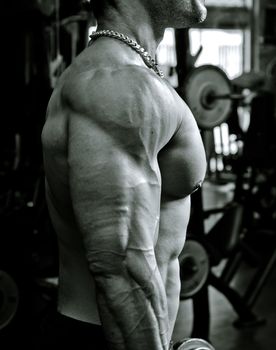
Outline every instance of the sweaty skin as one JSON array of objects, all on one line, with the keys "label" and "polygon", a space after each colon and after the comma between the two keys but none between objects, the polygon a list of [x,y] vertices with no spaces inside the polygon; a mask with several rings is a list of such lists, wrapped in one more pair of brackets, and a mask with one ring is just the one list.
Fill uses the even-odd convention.
[{"label": "sweaty skin", "polygon": [[106,338],[112,350],[168,349],[179,305],[180,282],[178,256],[183,248],[190,211],[190,195],[198,184],[204,179],[206,168],[205,153],[197,126],[189,108],[170,85],[145,66],[140,56],[125,44],[115,39],[99,38],[93,45],[84,50],[61,76],[49,102],[42,138],[46,179],[46,196],[51,218],[58,237],[60,262],[58,310],[64,315],[93,324],[102,324]]}]

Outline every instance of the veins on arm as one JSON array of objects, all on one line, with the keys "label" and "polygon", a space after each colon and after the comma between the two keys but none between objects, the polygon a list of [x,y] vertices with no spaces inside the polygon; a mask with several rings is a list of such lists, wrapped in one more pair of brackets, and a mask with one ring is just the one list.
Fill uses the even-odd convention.
[{"label": "veins on arm", "polygon": [[[72,118],[69,127],[69,137],[68,158],[70,191],[76,220],[83,239],[89,268],[95,280],[99,312],[107,339],[112,350],[137,350],[149,348],[153,350],[164,350],[168,348],[168,317],[166,293],[157,265],[154,252],[154,238],[158,223],[160,200],[160,183],[150,164],[146,163],[148,156],[141,156],[138,163],[118,146],[112,137],[104,130],[88,118]],[[141,168],[141,159],[144,163]]]}]

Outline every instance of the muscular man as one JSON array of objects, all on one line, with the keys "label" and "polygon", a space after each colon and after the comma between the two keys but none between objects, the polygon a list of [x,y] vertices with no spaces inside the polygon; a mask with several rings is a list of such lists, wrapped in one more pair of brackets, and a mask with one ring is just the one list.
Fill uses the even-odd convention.
[{"label": "muscular man", "polygon": [[[180,282],[178,256],[184,245],[186,229],[190,213],[190,195],[204,179],[206,164],[205,155],[200,135],[193,116],[187,106],[162,76],[158,68],[146,60],[142,47],[153,57],[166,27],[186,27],[205,18],[204,0],[97,0],[92,3],[98,23],[99,34],[62,75],[51,97],[42,136],[46,177],[46,195],[51,218],[58,237],[60,253],[60,267],[58,308],[59,320],[56,324],[61,344],[68,338],[68,344],[77,339],[76,330],[90,341],[91,349],[132,350],[168,350],[179,305]],[[103,330],[102,345],[96,348],[96,338]],[[122,39],[110,34],[110,30],[123,34]],[[126,36],[140,44],[136,50]],[[62,326],[68,327],[62,337]]]}]

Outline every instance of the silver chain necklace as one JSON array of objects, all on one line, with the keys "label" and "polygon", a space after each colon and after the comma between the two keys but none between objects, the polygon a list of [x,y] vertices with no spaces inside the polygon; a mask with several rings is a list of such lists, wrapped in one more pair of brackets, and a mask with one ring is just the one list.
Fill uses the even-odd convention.
[{"label": "silver chain necklace", "polygon": [[149,68],[154,70],[156,74],[162,78],[164,78],[164,73],[160,69],[155,59],[153,59],[147,51],[140,45],[135,41],[127,36],[118,32],[111,30],[101,30],[90,35],[90,40],[88,45],[90,46],[93,42],[93,41],[102,36],[104,36],[114,38],[119,40],[123,42],[129,46],[137,52],[142,58],[145,63]]}]

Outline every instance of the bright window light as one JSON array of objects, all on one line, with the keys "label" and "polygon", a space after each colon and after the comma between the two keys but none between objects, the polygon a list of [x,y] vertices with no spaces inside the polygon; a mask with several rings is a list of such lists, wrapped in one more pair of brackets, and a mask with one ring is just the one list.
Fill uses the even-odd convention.
[{"label": "bright window light", "polygon": [[203,49],[195,65],[200,66],[206,64],[212,64],[218,66],[224,70],[230,79],[232,79],[240,75],[243,71],[243,47],[244,43],[243,40],[244,36],[242,30],[230,30],[208,29],[189,29],[191,55],[195,55],[201,45]]},{"label": "bright window light", "polygon": [[156,55],[157,55],[158,62],[159,64],[164,66],[175,67],[177,63],[176,57],[175,46],[175,36],[174,29],[168,27],[165,31],[163,39],[159,45],[158,48]]}]

